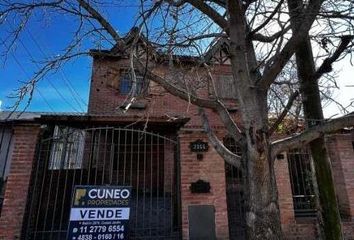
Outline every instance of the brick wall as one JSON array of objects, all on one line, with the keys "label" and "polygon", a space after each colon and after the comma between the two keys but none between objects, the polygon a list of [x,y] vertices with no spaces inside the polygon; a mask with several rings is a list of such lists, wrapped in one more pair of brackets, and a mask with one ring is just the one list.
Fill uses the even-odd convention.
[{"label": "brick wall", "polygon": [[[168,93],[160,86],[153,82],[150,82],[148,95],[137,100],[137,102],[146,106],[146,109],[137,109],[131,108],[125,113],[116,108],[119,106],[126,100],[126,96],[120,94],[119,89],[119,80],[122,73],[121,69],[128,68],[129,64],[125,59],[121,60],[114,58],[94,58],[89,100],[88,112],[91,114],[108,115],[116,115],[140,117],[143,116],[153,116],[188,117],[192,119],[186,125],[192,127],[197,127],[201,126],[200,118],[197,113],[197,108],[193,105],[183,100]],[[226,65],[223,65],[215,67],[214,71],[216,75],[221,75],[230,74],[230,66]],[[211,124],[212,125],[221,125],[217,114],[207,110]],[[209,92],[207,86],[204,86],[199,92],[200,96],[207,97]],[[156,71],[162,72],[166,71],[166,67],[162,66]],[[239,121],[238,115],[233,116]]]},{"label": "brick wall", "polygon": [[[190,142],[200,139],[204,141],[208,141],[204,133],[193,131],[194,132],[181,131],[179,137],[180,137],[181,171],[181,188],[182,210],[182,217],[183,239],[188,239],[189,233],[188,206],[193,205],[214,205],[215,209],[215,216],[216,234],[218,239],[228,239],[229,232],[228,227],[226,197],[225,174],[225,168],[224,161],[210,145],[208,152],[204,153],[203,160],[197,160],[196,153],[191,152],[189,146]],[[210,193],[191,193],[190,188],[190,184],[200,179],[209,182],[211,187]]]},{"label": "brick wall", "polygon": [[335,136],[328,137],[327,140],[328,152],[331,160],[333,177],[335,185],[337,198],[338,199],[339,209],[341,216],[345,218],[350,218],[350,205],[347,191],[346,186],[346,182],[343,169],[343,164],[340,158],[340,154],[338,151],[338,147],[337,136],[333,135]]},{"label": "brick wall", "polygon": [[332,135],[327,138],[327,144],[332,164],[333,171],[333,175],[336,186],[336,192],[339,203],[340,210],[343,217],[349,220],[354,220],[354,151],[352,143],[353,139],[351,134],[338,134]]},{"label": "brick wall", "polygon": [[304,240],[302,239],[310,240],[314,240],[318,239],[318,233],[316,224],[312,223],[294,223],[290,224],[287,224],[283,225],[283,230],[284,236],[286,240]]},{"label": "brick wall", "polygon": [[[336,193],[342,218],[343,225],[342,229],[344,234],[345,239],[352,240],[354,239],[354,210],[354,161],[353,138],[352,134],[348,133],[346,134],[335,134],[327,137],[326,142],[332,166],[332,171],[336,189]],[[289,180],[289,173],[286,159],[280,161],[276,160],[276,171],[279,196],[279,202],[284,235],[288,240],[303,239],[313,240],[318,239],[318,226],[316,221],[307,221],[303,219],[295,219],[292,207],[292,203],[291,188]]]},{"label": "brick wall", "polygon": [[14,126],[14,147],[12,155],[10,171],[7,182],[4,203],[0,220],[0,240],[10,240],[19,239],[22,227],[23,217],[25,210],[32,166],[36,147],[37,137],[40,129],[38,125]]},{"label": "brick wall", "polygon": [[354,222],[344,222],[342,226],[342,228],[344,235],[344,239],[347,240],[354,240]]},{"label": "brick wall", "polygon": [[[214,205],[216,210],[216,231],[219,239],[228,239],[228,228],[225,185],[225,175],[224,162],[211,146],[202,161],[197,160],[195,154],[190,152],[189,143],[197,139],[203,139],[207,140],[205,135],[194,130],[200,128],[201,124],[196,107],[168,93],[156,83],[150,82],[149,91],[147,96],[136,101],[145,104],[146,108],[138,110],[133,108],[124,114],[116,108],[127,98],[119,94],[119,80],[122,68],[129,68],[128,60],[113,58],[95,58],[94,60],[90,94],[89,109],[89,114],[100,114],[130,116],[137,117],[152,116],[188,117],[192,119],[184,126],[192,131],[181,131],[180,136],[181,146],[180,150],[181,165],[182,211],[183,235],[184,239],[188,239],[188,206],[195,204],[207,204]],[[354,179],[353,172],[354,166],[352,144],[351,146],[350,134],[346,136],[339,135],[330,138],[328,144],[332,161],[334,177],[337,187],[337,195],[339,200],[342,216],[354,217]],[[292,193],[290,184],[288,164],[286,154],[284,160],[276,160],[276,175],[279,194],[279,203],[283,230],[288,239],[315,239],[317,232],[315,225],[311,223],[298,222],[294,215]],[[212,188],[210,194],[191,194],[189,189],[190,183],[198,180],[202,179],[210,182]],[[213,70],[217,80],[218,76],[231,74],[229,65],[218,65]],[[211,111],[207,111],[211,125],[215,128],[220,130],[223,128],[217,115]],[[167,69],[162,65],[156,68],[161,74]],[[208,90],[204,89],[199,92],[204,97],[208,97]],[[240,116],[234,113],[235,121],[241,123]],[[352,227],[346,227],[346,232],[350,232]]]},{"label": "brick wall", "polygon": [[281,221],[283,225],[294,224],[295,222],[294,209],[293,202],[291,185],[289,177],[289,173],[288,162],[287,158],[286,153],[283,153],[284,157],[283,159],[277,159],[275,162],[275,171],[278,190],[279,205],[281,217]]}]

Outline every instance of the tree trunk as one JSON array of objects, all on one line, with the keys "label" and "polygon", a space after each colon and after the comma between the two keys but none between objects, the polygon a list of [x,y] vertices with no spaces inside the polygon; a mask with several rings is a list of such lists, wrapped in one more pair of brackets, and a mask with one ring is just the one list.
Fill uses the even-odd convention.
[{"label": "tree trunk", "polygon": [[[310,147],[315,169],[320,205],[320,226],[323,237],[328,240],[333,240],[342,239],[341,222],[337,204],[334,185],[332,175],[331,166],[325,144],[324,136],[311,142]],[[311,127],[321,123],[324,119],[323,114],[318,83],[313,77],[315,72],[315,65],[313,57],[311,43],[308,36],[305,41],[301,43],[296,52],[296,57],[298,76],[300,83],[300,92],[301,92],[305,118],[307,127]],[[303,4],[302,0],[288,0],[291,17],[291,22],[293,26],[296,30],[297,20],[303,8]]]},{"label": "tree trunk", "polygon": [[247,233],[248,239],[257,240],[271,239],[275,240],[283,238],[282,234],[280,218],[280,213],[278,203],[278,196],[274,168],[274,161],[270,158],[268,140],[266,134],[261,131],[257,130],[253,132],[249,131],[247,135],[247,148],[246,175],[247,191],[245,195],[246,197],[246,213]]},{"label": "tree trunk", "polygon": [[257,65],[255,54],[252,43],[246,36],[246,23],[245,16],[240,12],[243,12],[242,1],[227,0],[230,19],[230,28],[229,32],[230,42],[229,50],[233,77],[233,83],[236,87],[244,131],[245,136],[245,140],[242,144],[244,151],[244,172],[246,176],[246,190],[245,195],[246,211],[247,239],[254,240],[277,240],[283,238],[281,229],[280,214],[278,203],[278,196],[274,168],[274,164],[271,158],[269,137],[267,132],[268,128],[267,91],[258,87],[255,87],[259,74],[253,73]]}]

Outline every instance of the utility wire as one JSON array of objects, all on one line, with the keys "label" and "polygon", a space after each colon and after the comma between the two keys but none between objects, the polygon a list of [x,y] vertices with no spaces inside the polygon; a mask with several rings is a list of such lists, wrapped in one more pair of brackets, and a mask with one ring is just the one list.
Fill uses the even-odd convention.
[{"label": "utility wire", "polygon": [[[87,104],[77,91],[75,89],[71,83],[66,76],[63,70],[61,69],[59,69],[60,74],[61,72],[62,78],[66,86],[72,94],[73,98],[78,105],[80,109],[80,110],[84,111],[82,107],[82,102],[86,107],[87,105]],[[32,40],[43,55],[45,57],[49,59],[49,54],[46,53],[38,42],[34,37],[32,33],[28,30],[27,31],[27,32],[31,39]],[[45,49],[48,50],[48,48]]]},{"label": "utility wire", "polygon": [[[10,55],[13,57],[16,63],[24,74],[25,74],[27,78],[30,78],[28,73],[27,73],[25,69],[21,63],[14,54]],[[47,100],[38,88],[35,89],[43,100],[47,105],[52,112],[54,113],[55,111],[54,109]]]},{"label": "utility wire", "polygon": [[[16,63],[24,74],[25,74],[27,78],[30,78],[28,73],[27,73],[25,69],[21,63],[17,58],[15,54],[11,54],[11,55],[14,59]],[[55,112],[54,108],[53,108],[44,96],[39,89],[35,89],[39,94],[40,96],[47,105],[52,112]],[[6,45],[6,43],[0,39],[0,41],[4,44],[5,48],[9,48]]]},{"label": "utility wire", "polygon": [[[64,101],[65,102],[73,109],[75,110],[73,111],[79,112],[76,107],[73,106],[59,91],[48,78],[47,80],[50,85]],[[37,62],[35,61],[33,56],[21,39],[19,38],[18,40],[24,49],[27,53],[28,55],[37,67],[38,69],[42,69],[41,68]],[[12,26],[9,24],[8,26],[12,29]]]},{"label": "utility wire", "polygon": [[51,106],[47,100],[39,89],[40,88],[36,88],[35,91],[39,92],[38,93],[41,97],[51,110],[54,114],[55,112],[55,111]]},{"label": "utility wire", "polygon": [[[74,111],[79,112],[80,112],[77,108],[72,105],[60,92],[54,84],[48,79],[47,80],[50,85],[56,92],[62,100],[70,106]],[[25,45],[21,39],[17,39],[25,50],[28,55],[37,67],[37,68],[41,69],[41,68],[38,63],[36,63],[33,56],[26,46]]]}]

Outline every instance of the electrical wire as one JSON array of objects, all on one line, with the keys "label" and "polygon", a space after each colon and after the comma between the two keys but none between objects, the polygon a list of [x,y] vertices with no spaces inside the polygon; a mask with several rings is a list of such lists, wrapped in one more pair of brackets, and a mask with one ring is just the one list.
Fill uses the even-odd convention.
[{"label": "electrical wire", "polygon": [[[27,78],[29,78],[29,74],[27,73],[25,69],[21,63],[14,54],[10,55],[13,57],[16,63],[24,74],[25,74]],[[37,91],[39,95],[47,105],[52,112],[54,113],[55,111],[54,109],[47,100],[39,89],[38,88],[34,90]]]},{"label": "electrical wire", "polygon": [[[63,70],[62,69],[58,69],[61,74],[64,83],[69,90],[78,106],[79,106],[80,110],[84,111],[82,107],[81,103],[87,106],[87,104],[80,95],[74,88],[66,76]],[[34,37],[32,33],[27,29],[27,32],[32,41],[33,41],[44,57],[48,58],[50,56],[45,51]],[[47,47],[46,50],[48,49]]]},{"label": "electrical wire", "polygon": [[[60,92],[54,84],[48,79],[47,80],[49,84],[55,91],[62,100],[76,112],[80,112],[77,108],[72,105]],[[40,69],[41,68],[38,63],[36,63],[33,56],[29,50],[26,46],[21,39],[18,39],[18,40],[28,55],[37,67],[38,68]]]}]

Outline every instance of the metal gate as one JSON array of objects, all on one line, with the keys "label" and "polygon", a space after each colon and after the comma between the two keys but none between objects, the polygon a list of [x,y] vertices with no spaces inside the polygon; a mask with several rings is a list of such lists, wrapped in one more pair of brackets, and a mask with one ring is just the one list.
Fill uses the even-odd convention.
[{"label": "metal gate", "polygon": [[[228,216],[229,230],[229,234],[230,240],[246,240],[246,223],[245,214],[244,191],[244,181],[243,176],[241,170],[225,162],[226,189],[227,205]],[[235,153],[239,155],[242,153],[240,148],[234,139],[230,137],[226,137],[224,140],[224,144],[230,151]]]},{"label": "metal gate", "polygon": [[32,180],[30,189],[22,238],[26,239],[61,240],[66,238],[72,194],[75,185],[109,185],[132,186],[131,215],[129,225],[130,239],[180,239],[181,222],[180,209],[180,199],[178,145],[175,140],[156,134],[134,129],[114,128],[106,127],[102,128],[80,129],[76,128],[55,126],[51,134],[44,134],[44,138],[40,143],[37,150],[37,158],[33,167]]}]

